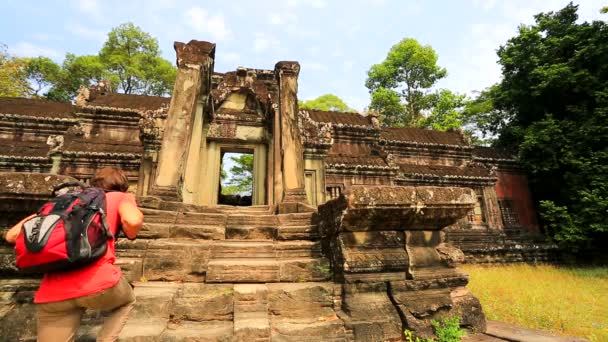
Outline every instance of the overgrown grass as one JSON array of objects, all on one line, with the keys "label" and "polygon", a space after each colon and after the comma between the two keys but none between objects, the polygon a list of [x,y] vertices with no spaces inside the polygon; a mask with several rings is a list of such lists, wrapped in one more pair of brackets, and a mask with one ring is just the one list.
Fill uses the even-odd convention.
[{"label": "overgrown grass", "polygon": [[463,265],[462,269],[470,275],[470,282],[468,287],[481,301],[487,319],[503,321],[561,335],[583,337],[593,341],[608,341],[608,267],[581,268],[561,267],[549,265],[518,265],[494,266]]}]

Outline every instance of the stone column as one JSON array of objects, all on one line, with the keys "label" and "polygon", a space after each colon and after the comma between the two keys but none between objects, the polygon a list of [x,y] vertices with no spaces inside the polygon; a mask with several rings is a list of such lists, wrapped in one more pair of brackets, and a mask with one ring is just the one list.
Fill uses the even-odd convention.
[{"label": "stone column", "polygon": [[215,45],[208,42],[192,40],[188,43],[175,42],[174,47],[176,51],[178,71],[166,122],[159,157],[157,171],[151,191],[151,195],[155,195],[169,200],[182,201],[181,191],[184,179],[189,148],[195,116],[197,112],[197,105],[199,101],[206,105],[210,89],[214,61]]},{"label": "stone column", "polygon": [[484,186],[482,189],[482,197],[483,197],[486,222],[490,229],[503,229],[502,217],[498,203],[498,198],[494,186]]},{"label": "stone column", "polygon": [[281,150],[281,171],[284,191],[281,199],[274,199],[278,203],[307,203],[307,199],[305,189],[304,164],[302,138],[298,127],[297,112],[298,108],[297,99],[297,82],[300,66],[297,62],[282,61],[275,64],[275,73],[279,83],[279,101],[280,131],[279,142]]}]

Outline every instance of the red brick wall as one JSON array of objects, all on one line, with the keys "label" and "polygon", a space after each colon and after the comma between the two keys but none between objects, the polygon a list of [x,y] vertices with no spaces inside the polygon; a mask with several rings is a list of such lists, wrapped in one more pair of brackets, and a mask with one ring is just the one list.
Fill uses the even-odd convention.
[{"label": "red brick wall", "polygon": [[517,214],[521,225],[531,231],[538,231],[538,226],[536,212],[531,196],[526,175],[521,173],[510,171],[497,171],[498,180],[495,186],[496,193],[499,200],[505,198],[511,199],[513,202],[514,210]]}]

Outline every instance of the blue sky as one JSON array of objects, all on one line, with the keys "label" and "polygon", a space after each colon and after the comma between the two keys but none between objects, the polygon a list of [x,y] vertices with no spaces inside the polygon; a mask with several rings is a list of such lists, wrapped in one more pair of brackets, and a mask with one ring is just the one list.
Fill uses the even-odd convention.
[{"label": "blue sky", "polygon": [[[454,1],[362,0],[342,1],[320,0],[248,1],[233,0],[229,1],[149,0],[145,1],[83,0],[44,1],[4,0],[0,3],[0,42],[8,45],[10,53],[23,56],[45,55],[61,63],[66,52],[78,54],[97,54],[110,28],[131,21],[158,39],[164,58],[175,61],[173,41],[205,40],[217,43],[215,68],[218,72],[233,70],[238,66],[272,69],[278,60],[298,60],[301,64],[299,97],[305,101],[326,93],[333,93],[344,99],[351,107],[361,110],[369,103],[369,95],[364,85],[366,73],[370,66],[383,60],[391,46],[407,36],[431,46],[437,51],[440,65],[447,68],[448,76],[437,86],[465,93],[480,90],[498,81],[500,77],[495,50],[515,33],[519,23],[532,24],[534,13],[557,10],[568,4],[567,0],[517,0],[507,1],[485,0]],[[608,15],[599,15],[599,9],[608,4],[606,0],[579,0],[579,15],[583,20],[608,19]]]}]

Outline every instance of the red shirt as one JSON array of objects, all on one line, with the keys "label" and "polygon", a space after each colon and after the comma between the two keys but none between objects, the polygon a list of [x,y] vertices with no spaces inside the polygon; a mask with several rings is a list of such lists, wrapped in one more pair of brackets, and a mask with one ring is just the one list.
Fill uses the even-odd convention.
[{"label": "red shirt", "polygon": [[[73,271],[58,273],[49,273],[44,275],[40,286],[35,295],[34,303],[45,303],[65,300],[88,295],[99,292],[112,287],[117,284],[121,276],[121,272],[119,267],[113,265],[116,259],[115,252],[115,245],[114,240],[109,240],[106,254],[94,263],[85,267]],[[106,195],[106,218],[110,231],[114,234],[116,234],[120,219],[118,211],[119,206],[126,201],[136,205],[136,203],[132,195],[120,192],[108,192]]]}]

